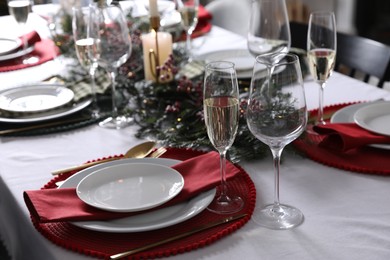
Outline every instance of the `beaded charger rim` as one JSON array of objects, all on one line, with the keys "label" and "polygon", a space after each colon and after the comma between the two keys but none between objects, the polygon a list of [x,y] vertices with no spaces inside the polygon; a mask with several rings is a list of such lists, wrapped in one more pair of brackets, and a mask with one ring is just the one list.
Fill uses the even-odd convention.
[{"label": "beaded charger rim", "polygon": [[[48,223],[44,224],[36,222],[32,217],[31,219],[35,228],[46,238],[57,245],[76,252],[86,255],[101,258],[107,258],[111,255],[128,250],[134,247],[138,247],[144,244],[152,243],[187,231],[194,227],[200,226],[215,220],[221,219],[223,215],[215,214],[207,210],[205,210],[191,219],[169,227],[156,230],[136,233],[106,233],[88,230],[77,227],[67,222]],[[195,234],[190,237],[135,254],[126,259],[140,258],[145,259],[175,255],[198,249],[207,246],[232,233],[246,224],[250,219],[255,207],[256,201],[256,191],[254,183],[244,169],[237,165],[235,165],[240,171],[236,178],[229,182],[229,186],[242,197],[246,202],[244,207],[238,214],[246,213],[247,215],[241,219],[224,224],[202,232]],[[198,150],[168,147],[166,154],[160,158],[168,158],[182,160],[188,159],[206,153]],[[56,188],[55,182],[65,179],[76,172],[76,171],[54,177],[41,189],[47,189]],[[121,157],[124,155],[117,155],[111,157]]]}]

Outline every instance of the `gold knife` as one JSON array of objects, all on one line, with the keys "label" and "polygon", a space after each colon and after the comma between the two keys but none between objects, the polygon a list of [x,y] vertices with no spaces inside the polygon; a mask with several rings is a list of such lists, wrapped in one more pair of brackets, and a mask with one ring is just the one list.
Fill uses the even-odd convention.
[{"label": "gold knife", "polygon": [[127,256],[140,252],[144,251],[148,249],[174,241],[187,237],[191,235],[211,228],[216,226],[240,219],[248,215],[246,214],[242,214],[234,216],[228,217],[227,217],[205,225],[197,227],[190,231],[171,237],[154,243],[150,244],[134,249],[124,252],[113,255],[110,256],[110,259],[119,259],[123,257]]}]

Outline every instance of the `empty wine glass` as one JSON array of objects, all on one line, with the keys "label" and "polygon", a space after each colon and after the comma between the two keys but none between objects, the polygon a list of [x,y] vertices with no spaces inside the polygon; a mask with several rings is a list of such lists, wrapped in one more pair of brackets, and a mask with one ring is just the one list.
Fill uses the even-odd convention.
[{"label": "empty wine glass", "polygon": [[99,123],[99,125],[103,127],[120,129],[128,125],[133,122],[133,118],[128,117],[118,114],[118,109],[116,103],[116,79],[118,72],[118,68],[126,62],[130,56],[132,45],[125,17],[120,7],[115,5],[106,5],[100,2],[98,6],[98,12],[97,10],[99,45],[100,44],[98,61],[99,65],[106,69],[110,76],[112,89],[112,116]]},{"label": "empty wine glass", "polygon": [[203,91],[204,115],[208,136],[213,146],[218,150],[220,157],[221,184],[218,188],[218,192],[213,202],[209,205],[208,209],[213,212],[221,214],[228,214],[236,212],[242,209],[244,204],[243,200],[238,196],[231,193],[226,183],[226,153],[233,143],[237,132],[239,120],[239,94],[237,78],[233,62],[216,61],[206,65],[205,70],[204,87]]},{"label": "empty wine glass", "polygon": [[73,7],[72,27],[75,46],[77,56],[80,63],[89,73],[91,80],[91,87],[92,101],[91,116],[94,118],[100,118],[100,113],[97,101],[95,78],[95,73],[98,67],[98,61],[100,50],[99,42],[98,38],[99,38],[97,29],[96,8],[93,6],[89,6],[87,7]]},{"label": "empty wine glass", "polygon": [[[30,13],[32,9],[30,0],[8,0],[8,6],[9,12],[20,26],[20,27],[25,28],[29,14]],[[36,57],[31,55],[26,55],[25,56],[23,60],[23,64],[33,64],[39,61],[40,60]],[[28,42],[28,41],[25,31],[24,33],[23,31],[21,39],[22,37],[23,54],[27,54]]]},{"label": "empty wine glass", "polygon": [[[270,147],[273,157],[275,185],[274,198],[274,203],[262,209],[256,209],[252,219],[258,224],[271,229],[288,229],[298,225],[303,222],[303,215],[299,209],[279,203],[279,182],[280,160],[284,147],[298,137],[305,129],[307,122],[307,110],[300,65],[297,55],[286,54],[276,63],[271,62],[276,54],[266,54],[257,56],[255,64],[253,76],[251,82],[246,116],[248,126],[252,134],[258,139]],[[267,77],[263,74],[255,73],[257,67],[274,66],[274,72]]]},{"label": "empty wine glass", "polygon": [[[252,55],[256,57],[257,55],[269,53],[288,53],[291,45],[291,40],[289,22],[285,0],[252,0],[252,5],[249,29],[247,40],[248,49]],[[283,57],[279,55],[272,57],[274,59],[279,59]],[[278,60],[273,61],[277,62]]]},{"label": "empty wine glass", "polygon": [[309,23],[307,41],[308,61],[311,73],[315,80],[320,85],[319,96],[319,104],[317,120],[316,124],[325,124],[323,116],[323,94],[327,79],[329,78],[332,73],[335,64],[337,40],[336,39],[336,26],[335,17],[333,12],[314,12],[310,14]]},{"label": "empty wine glass", "polygon": [[186,49],[189,61],[192,60],[191,43],[191,37],[194,30],[198,22],[198,14],[199,0],[175,0],[176,2],[175,7],[176,5],[176,10],[180,13],[181,17],[181,22],[186,34]]}]

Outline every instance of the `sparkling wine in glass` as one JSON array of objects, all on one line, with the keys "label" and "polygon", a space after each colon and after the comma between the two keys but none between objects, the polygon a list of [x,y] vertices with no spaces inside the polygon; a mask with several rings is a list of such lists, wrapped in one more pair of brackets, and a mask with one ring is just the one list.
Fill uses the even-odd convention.
[{"label": "sparkling wine in glass", "polygon": [[226,154],[234,142],[238,127],[239,119],[239,94],[237,78],[233,62],[217,61],[206,64],[205,70],[204,87],[203,93],[204,115],[208,136],[212,144],[219,153],[220,157],[221,184],[218,188],[217,195],[213,202],[209,205],[208,209],[213,212],[221,214],[229,214],[237,212],[243,208],[244,202],[240,197],[233,194],[228,188],[226,181]]},{"label": "sparkling wine in glass", "polygon": [[307,110],[300,65],[297,55],[286,54],[276,63],[271,62],[276,54],[264,54],[257,57],[255,62],[254,71],[256,71],[256,67],[272,66],[275,68],[273,73],[267,76],[254,73],[251,82],[246,117],[248,126],[252,134],[258,139],[270,147],[273,156],[274,172],[274,203],[260,209],[256,209],[252,217],[255,222],[260,225],[272,229],[288,229],[296,226],[302,223],[303,219],[303,215],[299,209],[280,203],[279,196],[280,160],[284,147],[301,135],[305,128],[307,123]]},{"label": "sparkling wine in glass", "polygon": [[116,103],[116,80],[118,73],[118,68],[126,62],[130,56],[132,47],[131,40],[125,17],[120,7],[116,5],[107,5],[101,1],[98,5],[97,15],[98,17],[98,28],[97,28],[99,44],[100,44],[99,53],[98,64],[104,68],[110,75],[112,90],[112,116],[99,123],[100,126],[110,128],[120,129],[127,126],[133,122],[133,118],[128,117],[123,115],[119,115]]},{"label": "sparkling wine in glass", "polygon": [[92,101],[91,116],[94,118],[100,118],[100,113],[97,101],[95,78],[96,69],[98,68],[98,60],[100,52],[100,48],[99,39],[97,28],[96,7],[92,6],[87,7],[73,7],[73,12],[72,25],[73,35],[75,43],[76,54],[79,61],[83,68],[88,70],[91,80],[91,87]]},{"label": "sparkling wine in glass", "polygon": [[[291,40],[289,22],[285,0],[253,0],[252,5],[249,29],[247,40],[248,49],[251,54],[256,57],[257,55],[269,53],[288,53],[291,45]],[[272,57],[277,62],[281,55]]]},{"label": "sparkling wine in glass", "polygon": [[[25,28],[29,14],[30,13],[32,9],[30,0],[8,0],[8,5],[9,13],[13,16],[15,20],[19,25],[20,27]],[[32,64],[38,62],[38,58],[34,56],[28,55],[26,55],[23,60],[23,64]],[[25,53],[27,52],[28,44],[28,40],[25,32],[22,33],[22,38],[23,52]]]},{"label": "sparkling wine in glass", "polygon": [[317,120],[316,124],[325,124],[323,113],[324,100],[323,93],[328,79],[332,73],[335,65],[337,41],[336,36],[336,26],[335,17],[333,12],[314,12],[310,14],[307,41],[307,52],[310,71],[315,81],[320,85],[319,96],[319,104]]},{"label": "sparkling wine in glass", "polygon": [[176,10],[180,13],[181,17],[181,22],[186,34],[186,48],[187,54],[190,61],[192,59],[191,48],[191,37],[194,30],[198,22],[198,16],[199,0],[176,0]]}]

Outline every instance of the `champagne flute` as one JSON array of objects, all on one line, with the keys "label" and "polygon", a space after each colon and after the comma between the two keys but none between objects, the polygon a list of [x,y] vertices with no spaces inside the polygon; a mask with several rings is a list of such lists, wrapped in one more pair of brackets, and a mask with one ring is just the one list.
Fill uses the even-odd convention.
[{"label": "champagne flute", "polygon": [[133,122],[133,118],[127,117],[123,115],[119,115],[116,103],[116,79],[118,72],[118,68],[126,62],[130,56],[132,45],[125,17],[120,7],[113,4],[111,5],[105,5],[103,2],[99,2],[97,14],[98,22],[98,28],[97,28],[99,40],[99,55],[98,62],[110,75],[112,90],[112,115],[98,124],[102,127],[120,129],[125,127]]},{"label": "champagne flute", "polygon": [[176,10],[180,13],[181,17],[181,22],[186,34],[186,49],[188,57],[188,60],[191,61],[192,60],[191,43],[191,37],[194,30],[195,29],[198,22],[198,16],[199,0],[176,0]]},{"label": "champagne flute", "polygon": [[221,214],[229,214],[237,212],[243,208],[244,202],[239,196],[232,195],[226,183],[226,153],[233,143],[238,129],[239,113],[239,94],[237,78],[233,62],[217,61],[206,65],[205,69],[204,88],[203,93],[204,113],[205,123],[209,139],[213,145],[218,151],[220,155],[221,184],[219,187],[217,196],[208,208],[210,211]]},{"label": "champagne flute", "polygon": [[91,112],[91,116],[94,118],[100,118],[100,113],[97,101],[95,78],[95,73],[98,66],[98,61],[100,50],[99,51],[100,45],[99,44],[97,27],[96,10],[95,6],[82,7],[78,7],[74,6],[73,10],[72,27],[75,44],[76,54],[81,66],[88,70],[91,80],[92,107]]},{"label": "champagne flute", "polygon": [[315,80],[320,85],[319,94],[319,104],[317,120],[316,124],[325,124],[323,116],[324,96],[323,92],[326,85],[326,82],[332,73],[333,69],[335,65],[337,41],[336,36],[336,26],[335,17],[333,12],[314,12],[310,14],[309,23],[307,41],[308,61],[311,73]]},{"label": "champagne flute", "polygon": [[[20,27],[25,28],[29,14],[30,13],[32,9],[30,0],[8,0],[8,5],[9,13],[13,16],[15,20],[19,25]],[[26,56],[23,60],[23,64],[33,64],[39,61],[37,57],[28,55],[30,56]],[[27,53],[28,41],[27,37],[24,31],[22,34],[22,39],[23,53]]]},{"label": "champagne flute", "polygon": [[[274,57],[271,56],[278,54],[266,54],[257,56],[255,64],[253,76],[251,82],[246,116],[248,126],[252,134],[258,139],[270,147],[273,157],[275,186],[274,197],[274,203],[261,209],[256,209],[252,219],[258,224],[271,229],[289,229],[302,223],[303,219],[303,215],[299,209],[279,203],[279,184],[280,160],[284,147],[298,137],[305,129],[307,122],[307,110],[300,65],[297,55],[287,54],[276,63],[273,63]],[[267,77],[255,73],[256,69],[265,66],[275,68],[274,72]]]},{"label": "champagne flute", "polygon": [[[252,5],[247,43],[249,52],[256,57],[257,55],[269,53],[288,53],[291,45],[291,40],[289,22],[285,0],[252,0]],[[281,55],[271,56],[275,63],[284,56]]]}]

